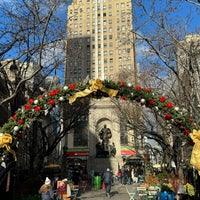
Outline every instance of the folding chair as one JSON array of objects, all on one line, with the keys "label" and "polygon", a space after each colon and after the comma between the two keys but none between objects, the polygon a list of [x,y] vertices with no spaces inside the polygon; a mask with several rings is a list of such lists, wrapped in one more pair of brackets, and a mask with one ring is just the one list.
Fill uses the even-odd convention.
[{"label": "folding chair", "polygon": [[138,196],[143,200],[147,200],[147,189],[144,187],[140,186],[136,188]]},{"label": "folding chair", "polygon": [[79,192],[79,188],[75,188],[71,190],[71,197],[70,195],[71,200],[76,200]]},{"label": "folding chair", "polygon": [[157,188],[150,188],[149,186],[148,191],[148,200],[157,200],[159,189]]},{"label": "folding chair", "polygon": [[129,192],[128,188],[125,186],[127,192],[129,196],[129,200],[134,200],[135,192]]}]

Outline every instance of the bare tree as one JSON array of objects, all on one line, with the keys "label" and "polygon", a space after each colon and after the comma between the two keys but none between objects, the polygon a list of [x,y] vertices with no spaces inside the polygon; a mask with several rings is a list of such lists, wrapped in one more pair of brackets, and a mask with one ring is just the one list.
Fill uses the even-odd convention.
[{"label": "bare tree", "polygon": [[[152,88],[155,93],[164,96],[172,102],[180,112],[189,116],[194,119],[194,122],[198,124],[199,114],[198,110],[199,98],[199,55],[199,28],[196,22],[200,15],[200,9],[197,1],[195,4],[188,1],[161,1],[154,0],[150,2],[143,0],[132,1],[133,6],[134,26],[133,32],[136,36],[136,56],[139,67],[138,82],[143,87]],[[183,160],[180,155],[184,144],[188,150],[187,155],[190,155],[191,151],[192,143],[188,143],[185,137],[180,136],[181,131],[178,127],[170,126],[163,118],[159,116],[159,112],[155,110],[151,110],[151,114],[146,110],[140,114],[141,119],[140,123],[134,118],[137,118],[137,111],[130,113],[130,105],[126,108],[120,104],[119,109],[130,129],[134,131],[158,142],[162,148],[163,160],[172,170],[171,163],[172,159],[176,163],[177,169],[176,174],[183,165],[189,166],[189,158]],[[187,6],[187,13],[185,8]]]}]

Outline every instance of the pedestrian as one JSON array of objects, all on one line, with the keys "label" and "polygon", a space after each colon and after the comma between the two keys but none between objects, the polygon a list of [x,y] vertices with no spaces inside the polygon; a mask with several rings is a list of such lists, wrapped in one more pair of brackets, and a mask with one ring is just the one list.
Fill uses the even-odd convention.
[{"label": "pedestrian", "polygon": [[103,181],[105,185],[106,193],[106,195],[109,199],[110,198],[110,194],[112,183],[112,179],[113,175],[109,168],[108,167],[105,173],[104,171],[103,177]]},{"label": "pedestrian", "polygon": [[53,200],[54,198],[54,193],[52,189],[51,182],[51,180],[47,177],[46,176],[45,182],[40,188],[38,192],[40,195],[41,193],[41,196],[42,200]]},{"label": "pedestrian", "polygon": [[65,184],[66,186],[66,192],[67,193],[63,194],[63,200],[70,200],[71,192],[71,188],[68,182],[68,179],[66,178],[62,180]]},{"label": "pedestrian", "polygon": [[126,167],[122,166],[121,171],[121,184],[124,185],[125,183],[125,168]]}]

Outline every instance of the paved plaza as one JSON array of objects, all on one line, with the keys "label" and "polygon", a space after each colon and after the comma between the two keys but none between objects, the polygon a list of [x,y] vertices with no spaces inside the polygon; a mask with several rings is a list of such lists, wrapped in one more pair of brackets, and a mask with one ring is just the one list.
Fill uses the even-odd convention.
[{"label": "paved plaza", "polygon": [[[115,200],[129,200],[130,198],[126,190],[126,186],[128,188],[129,192],[135,192],[136,188],[136,186],[135,184],[127,185],[122,185],[118,183],[114,183],[116,184],[112,186],[111,191],[110,199]],[[93,188],[89,190],[88,190],[84,193],[79,196],[79,199],[82,200],[86,200],[84,199],[91,200],[104,200],[109,199],[105,194],[105,190],[101,189],[97,189]]]}]

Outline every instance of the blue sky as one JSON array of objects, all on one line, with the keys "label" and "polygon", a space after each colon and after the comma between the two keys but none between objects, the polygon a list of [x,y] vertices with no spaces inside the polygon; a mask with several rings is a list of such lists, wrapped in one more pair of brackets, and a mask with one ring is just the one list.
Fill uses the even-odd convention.
[{"label": "blue sky", "polygon": [[[199,28],[200,14],[200,5],[198,6],[195,4],[188,2],[184,0],[172,0],[170,6],[174,6],[174,10],[169,15],[169,11],[165,16],[167,24],[168,22],[167,26],[171,26],[173,23],[173,25],[178,27],[181,25],[184,31],[183,35],[185,35],[191,33],[199,33],[200,27]],[[145,22],[145,25],[138,30],[142,35],[148,36],[148,32],[154,31],[153,30],[153,26],[151,22],[146,18],[142,17],[138,18],[142,13],[143,15],[142,10],[137,7],[136,12],[134,12],[139,22],[134,24],[135,28],[136,27],[140,24],[144,22]],[[167,0],[157,0],[157,4],[155,4],[154,9],[156,10],[155,14],[161,13],[168,9],[166,5]],[[140,58],[140,55],[144,53],[144,52],[148,52],[148,46],[147,46],[142,43],[139,43],[136,48],[137,52],[137,58]],[[152,1],[146,0],[142,0],[146,9],[148,13],[152,13],[151,5]],[[64,6],[59,8],[58,12],[60,16],[66,17],[66,6]],[[19,0],[1,0],[0,4],[3,3],[8,3],[9,6],[16,2],[19,2]],[[189,22],[187,18],[188,14],[190,16],[190,20]],[[180,23],[175,24],[176,21],[180,21]],[[61,76],[63,76],[63,72],[60,72]],[[136,0],[132,2],[134,3],[138,1]],[[0,20],[6,20],[1,18]]]}]

